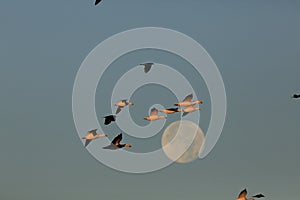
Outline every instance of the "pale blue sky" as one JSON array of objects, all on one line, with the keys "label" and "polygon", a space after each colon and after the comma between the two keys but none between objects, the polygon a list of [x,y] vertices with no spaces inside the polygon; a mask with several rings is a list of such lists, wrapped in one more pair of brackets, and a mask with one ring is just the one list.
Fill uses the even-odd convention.
[{"label": "pale blue sky", "polygon": [[[270,199],[279,200],[284,198],[297,199],[298,195],[300,175],[299,141],[300,101],[290,99],[291,93],[300,92],[299,69],[300,2],[295,0],[245,0],[211,1],[191,0],[182,1],[176,0],[105,0],[95,8],[93,0],[49,1],[28,0],[19,2],[3,0],[0,4],[0,67],[0,86],[1,96],[0,113],[1,127],[0,153],[1,165],[0,198],[7,200],[47,200],[118,199],[162,199],[166,200],[181,199],[234,199],[241,189],[247,187],[250,193],[262,192]],[[175,29],[188,35],[204,46],[218,66],[223,77],[228,99],[228,111],[225,126],[220,139],[211,154],[203,160],[198,160],[188,164],[175,164],[154,173],[136,175],[121,173],[104,166],[92,157],[84,148],[76,132],[72,116],[72,89],[77,70],[88,53],[100,42],[112,35],[125,30],[145,26],[155,26]],[[156,54],[154,61],[161,61],[170,64],[175,62],[171,55],[158,56],[158,52],[137,52],[121,59],[129,65],[135,58],[148,59]],[[192,70],[188,69],[186,73],[194,82],[197,78]],[[133,97],[137,99],[144,95],[142,90]],[[109,127],[106,131],[119,132],[115,127]],[[130,137],[130,142],[138,143],[137,148],[140,148],[138,140]],[[203,117],[204,130],[208,123],[207,118]],[[209,110],[203,110],[203,116],[209,115]],[[198,86],[200,91],[206,90],[204,86]],[[97,98],[101,98],[101,91],[97,91]],[[113,76],[113,71],[108,72],[107,77]],[[160,141],[158,137],[153,139],[153,143]],[[205,102],[209,102],[209,97],[203,97]],[[146,145],[150,149],[157,146]],[[149,86],[148,91],[156,89]],[[184,62],[178,59],[176,63]]]}]

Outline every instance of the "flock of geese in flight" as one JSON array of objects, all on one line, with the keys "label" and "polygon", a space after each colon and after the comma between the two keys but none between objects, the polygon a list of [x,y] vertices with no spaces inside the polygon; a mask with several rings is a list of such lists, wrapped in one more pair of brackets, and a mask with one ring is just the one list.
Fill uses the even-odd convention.
[{"label": "flock of geese in flight", "polygon": [[[154,107],[152,108],[149,114],[149,116],[145,117],[144,120],[151,121],[167,118],[167,116],[161,115],[159,115],[159,111],[160,112],[167,114],[172,114],[180,112],[183,112],[182,117],[186,116],[189,113],[199,110],[201,110],[202,109],[198,107],[194,107],[195,105],[204,103],[200,100],[198,100],[192,101],[193,97],[193,94],[189,94],[184,98],[182,102],[175,103],[174,106],[178,106],[176,107],[168,108],[163,110],[157,111],[159,110]],[[95,129],[87,132],[86,137],[85,135],[82,139],[86,140],[85,141],[85,147],[93,140],[103,137],[107,137],[107,134],[98,134],[96,133],[97,129]],[[120,144],[120,143],[122,139],[122,133],[121,133],[115,137],[112,141],[110,147],[104,147],[104,149],[112,149],[112,150],[121,148],[126,147],[131,147],[131,145],[129,144]],[[133,102],[129,102],[127,99],[123,99],[114,105],[117,106],[116,114],[120,113],[126,106],[133,106],[134,104]],[[116,115],[108,115],[104,117],[104,125],[108,125],[113,122],[116,121]],[[151,67],[155,64],[150,62],[148,63],[144,63],[139,65],[144,66],[144,72],[147,73],[151,70]],[[300,98],[300,94],[294,94],[290,97],[296,99]],[[100,3],[101,0],[96,2]],[[181,108],[184,107],[186,108]]]},{"label": "flock of geese in flight", "polygon": [[[182,118],[189,113],[201,109],[193,106],[197,104],[202,104],[203,102],[199,100],[192,101],[193,95],[191,94],[186,96],[184,100],[181,102],[174,104],[174,106],[179,106],[175,108],[169,108],[159,111],[166,114],[173,114],[179,112],[183,112]],[[124,144],[120,144],[122,137],[122,133],[118,134],[112,141],[110,145],[102,148],[107,149],[117,149],[125,147],[131,148],[131,145],[126,143]],[[107,137],[107,134],[96,134],[97,129],[87,131],[87,135],[81,138],[85,140],[85,147],[93,140],[103,137]],[[166,116],[158,115],[158,111],[155,107],[153,107],[150,112],[149,116],[148,116],[143,119],[150,121],[158,120],[160,119],[167,118]],[[236,200],[255,200],[255,198],[259,198],[266,197],[262,194],[255,195],[250,198],[247,198],[247,189],[243,189]],[[128,99],[124,99],[119,101],[115,106],[117,106],[116,114],[122,111],[123,108],[127,106],[132,106],[135,104],[126,100]],[[116,121],[116,115],[110,115],[106,116],[103,124],[108,125],[112,122]],[[148,73],[154,64],[149,62],[150,63],[139,64],[145,67],[143,72]],[[300,98],[300,94],[294,94],[290,97],[296,99]],[[95,5],[99,4],[103,0],[96,0]],[[178,107],[186,107],[182,109]]]},{"label": "flock of geese in flight", "polygon": [[[186,116],[187,114],[195,111],[200,110],[200,108],[194,106],[204,103],[200,100],[197,100],[193,101],[193,94],[189,94],[180,102],[173,104],[177,107],[168,108],[163,110],[158,111],[158,109],[154,107],[150,110],[149,116],[145,117],[144,120],[151,121],[168,118],[166,117],[168,116],[160,115],[159,116],[159,112],[167,114],[171,114],[183,112],[182,117]],[[116,121],[116,115],[122,111],[126,106],[132,106],[135,104],[132,102],[130,102],[126,99],[124,99],[113,105],[117,107],[117,109],[115,115],[111,114],[104,117],[104,125],[108,125],[115,121]],[[97,129],[94,129],[87,132],[87,134],[81,139],[85,140],[85,147],[93,140],[103,137],[107,137],[107,134],[97,134]],[[109,149],[113,150],[121,148],[126,147],[130,148],[132,146],[129,144],[120,144],[120,143],[122,139],[122,133],[121,133],[113,139],[109,147],[104,147],[104,149]],[[144,72],[147,73],[149,72],[154,63],[145,63],[139,65],[144,66]]]}]

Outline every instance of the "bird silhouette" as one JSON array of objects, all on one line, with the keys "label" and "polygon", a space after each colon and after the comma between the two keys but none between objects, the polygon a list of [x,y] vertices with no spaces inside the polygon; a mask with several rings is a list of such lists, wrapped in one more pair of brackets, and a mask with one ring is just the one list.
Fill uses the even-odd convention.
[{"label": "bird silhouette", "polygon": [[293,93],[292,98],[300,98],[300,94],[294,94]]},{"label": "bird silhouette", "polygon": [[95,5],[99,4],[102,0],[96,0],[95,3]]},{"label": "bird silhouette", "polygon": [[266,197],[262,194],[258,194],[251,197],[258,198]]},{"label": "bird silhouette", "polygon": [[121,133],[115,137],[112,141],[111,144],[105,147],[103,147],[103,149],[107,149],[114,150],[126,147],[128,148],[133,147],[129,144],[120,144],[120,143],[122,139],[122,133]]},{"label": "bird silhouette", "polygon": [[114,115],[109,115],[104,117],[105,119],[104,124],[107,125],[108,125],[112,122],[116,120],[116,116]]},{"label": "bird silhouette", "polygon": [[144,63],[139,65],[143,65],[144,67],[144,72],[147,73],[149,72],[151,68],[154,64],[155,63]]}]

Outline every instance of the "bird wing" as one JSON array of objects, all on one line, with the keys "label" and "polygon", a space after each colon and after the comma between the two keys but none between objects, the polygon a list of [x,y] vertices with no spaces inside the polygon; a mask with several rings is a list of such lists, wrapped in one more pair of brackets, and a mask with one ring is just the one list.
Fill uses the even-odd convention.
[{"label": "bird wing", "polygon": [[118,144],[119,146],[121,139],[122,141],[122,133],[121,133],[115,137],[111,143],[117,146]]},{"label": "bird wing", "polygon": [[247,190],[245,189],[241,191],[238,197],[238,199],[242,198],[246,198],[247,192]]},{"label": "bird wing", "polygon": [[116,116],[115,115],[111,115],[109,116],[108,116],[111,121],[115,121],[116,120]]},{"label": "bird wing", "polygon": [[193,98],[193,94],[189,94],[191,95],[186,96],[184,100],[182,101],[185,102],[191,102],[192,98]]},{"label": "bird wing", "polygon": [[87,139],[86,139],[85,143],[85,147],[93,140]]},{"label": "bird wing", "polygon": [[115,121],[115,115],[111,115],[103,117],[105,118],[105,120],[104,124],[107,125],[111,123],[113,121]]},{"label": "bird wing", "polygon": [[185,116],[190,113],[188,112],[184,112],[182,115],[183,118]]},{"label": "bird wing", "polygon": [[111,123],[111,119],[107,117],[105,117],[105,121],[104,124],[107,125]]},{"label": "bird wing", "polygon": [[96,0],[95,2],[95,6],[96,5],[102,1],[103,0]]},{"label": "bird wing", "polygon": [[120,113],[123,107],[119,106],[118,107],[116,111],[116,115],[117,113],[118,115],[119,111]]},{"label": "bird wing", "polygon": [[151,65],[146,65],[145,63],[144,68],[144,72],[147,73],[150,71],[151,67]]},{"label": "bird wing", "polygon": [[156,108],[152,108],[150,112],[150,116],[157,116],[158,114],[158,110]]},{"label": "bird wing", "polygon": [[92,130],[88,131],[88,134],[93,134],[94,136],[98,133],[96,133],[97,129]]}]

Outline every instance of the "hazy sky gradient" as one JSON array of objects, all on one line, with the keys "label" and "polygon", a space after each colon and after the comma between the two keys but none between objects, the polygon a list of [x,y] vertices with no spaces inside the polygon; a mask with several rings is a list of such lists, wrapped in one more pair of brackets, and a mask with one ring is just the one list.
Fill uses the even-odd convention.
[{"label": "hazy sky gradient", "polygon": [[[58,199],[67,200],[98,199],[162,199],[166,200],[183,199],[197,200],[234,199],[243,188],[247,187],[250,194],[258,192],[264,193],[271,200],[298,199],[300,172],[299,141],[300,101],[290,99],[290,95],[295,92],[300,92],[300,59],[299,54],[300,38],[300,2],[295,0],[234,0],[220,1],[182,0],[105,0],[95,8],[93,0],[49,1],[28,0],[26,1],[1,1],[0,6],[0,23],[1,27],[0,48],[0,86],[1,96],[0,113],[1,127],[0,154],[1,164],[0,199],[11,200],[49,200]],[[120,173],[105,166],[94,159],[84,148],[77,135],[73,121],[71,108],[72,88],[77,71],[85,56],[100,42],[112,35],[125,30],[145,26],[155,26],[175,29],[188,35],[204,46],[216,63],[224,79],[228,101],[228,112],[224,129],[219,141],[207,158],[187,164],[174,164],[157,172],[140,175]],[[193,70],[185,72],[193,77]],[[208,121],[204,118],[204,125]],[[203,97],[207,102],[209,98]]]}]

